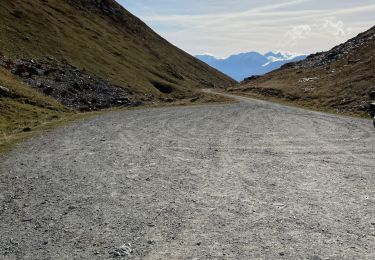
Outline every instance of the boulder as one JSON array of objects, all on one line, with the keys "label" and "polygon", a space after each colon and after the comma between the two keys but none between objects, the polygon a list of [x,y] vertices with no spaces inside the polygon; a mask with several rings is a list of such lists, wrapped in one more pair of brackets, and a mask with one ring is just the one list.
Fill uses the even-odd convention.
[{"label": "boulder", "polygon": [[261,77],[262,76],[257,75],[253,75],[253,76],[248,77],[243,80],[243,82],[247,82],[253,80],[255,80]]},{"label": "boulder", "polygon": [[375,89],[373,89],[369,91],[369,97],[373,100],[375,100]]},{"label": "boulder", "polygon": [[11,96],[11,93],[9,89],[0,85],[0,97],[7,97]]},{"label": "boulder", "polygon": [[369,104],[369,111],[372,116],[375,116],[375,102],[373,102]]}]

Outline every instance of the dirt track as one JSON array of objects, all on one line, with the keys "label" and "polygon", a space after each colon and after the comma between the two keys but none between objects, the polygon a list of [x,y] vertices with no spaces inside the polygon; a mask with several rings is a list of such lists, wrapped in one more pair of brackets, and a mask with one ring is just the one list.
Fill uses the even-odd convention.
[{"label": "dirt track", "polygon": [[71,125],[25,143],[0,161],[0,259],[104,259],[115,257],[123,259],[375,259],[375,133],[370,121],[340,117],[241,98],[240,104],[178,108],[139,110],[109,114]]}]

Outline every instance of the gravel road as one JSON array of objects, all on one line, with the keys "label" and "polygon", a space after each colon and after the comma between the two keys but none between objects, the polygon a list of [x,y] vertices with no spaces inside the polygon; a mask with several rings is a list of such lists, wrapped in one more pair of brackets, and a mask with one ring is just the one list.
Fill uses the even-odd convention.
[{"label": "gravel road", "polygon": [[138,110],[112,113],[79,122],[26,142],[0,160],[0,259],[234,259],[375,259],[375,133],[370,121],[336,116],[242,98],[238,104]]}]

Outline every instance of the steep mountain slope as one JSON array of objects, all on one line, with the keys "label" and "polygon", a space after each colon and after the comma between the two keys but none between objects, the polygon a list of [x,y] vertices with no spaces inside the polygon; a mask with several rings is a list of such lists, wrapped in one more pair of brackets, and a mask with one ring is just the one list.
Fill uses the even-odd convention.
[{"label": "steep mountain slope", "polygon": [[[178,102],[184,101],[199,102],[212,98],[201,92],[199,88],[225,88],[235,83],[235,81],[174,46],[155,33],[140,20],[131,14],[113,0],[1,0],[0,5],[0,84],[3,90],[0,94],[0,144],[4,135],[9,135],[28,127],[43,124],[52,117],[38,117],[39,114],[74,113],[74,111],[88,111],[115,106],[135,106],[143,103]],[[18,113],[20,107],[26,108],[23,113]],[[39,100],[48,100],[47,105]],[[29,106],[23,106],[26,101]]]},{"label": "steep mountain slope", "polygon": [[335,47],[329,51],[315,54],[309,56],[304,60],[299,62],[286,64],[277,70],[260,77],[253,77],[241,83],[241,85],[231,88],[230,91],[258,97],[264,97],[289,102],[322,110],[328,110],[341,113],[364,114],[369,112],[369,102],[372,100],[369,94],[375,90],[375,26],[367,31],[350,40],[345,43]]},{"label": "steep mountain slope", "polygon": [[263,55],[257,52],[247,52],[249,53],[244,53],[233,55],[225,59],[218,59],[211,55],[196,55],[197,58],[211,66],[215,68],[238,81],[241,81],[248,77],[255,75],[262,75],[271,71],[279,68],[283,65],[289,62],[299,61],[307,57],[303,55],[293,55],[285,53],[278,52],[278,53],[269,52]]},{"label": "steep mountain slope", "polygon": [[151,92],[157,94],[161,92],[156,87],[161,84],[167,84],[177,91],[184,92],[197,86],[206,87],[225,87],[233,83],[230,79],[175,47],[155,33],[141,21],[128,12],[113,0],[37,0],[33,1],[21,0],[6,0],[0,2],[0,49],[4,54],[12,57],[43,58],[50,56],[85,70],[122,87],[140,93]]}]

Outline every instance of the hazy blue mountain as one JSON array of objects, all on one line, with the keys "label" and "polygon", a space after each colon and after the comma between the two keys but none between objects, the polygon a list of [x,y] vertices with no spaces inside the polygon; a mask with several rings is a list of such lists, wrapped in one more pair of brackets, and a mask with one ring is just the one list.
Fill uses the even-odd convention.
[{"label": "hazy blue mountain", "polygon": [[196,55],[197,58],[211,66],[239,81],[242,81],[244,78],[255,75],[262,75],[271,71],[279,68],[283,65],[287,63],[302,60],[307,57],[304,55],[299,55],[288,53],[276,52],[278,53],[270,52],[263,55],[257,52],[250,52],[244,53],[236,54],[224,59],[219,59],[211,55]]}]

